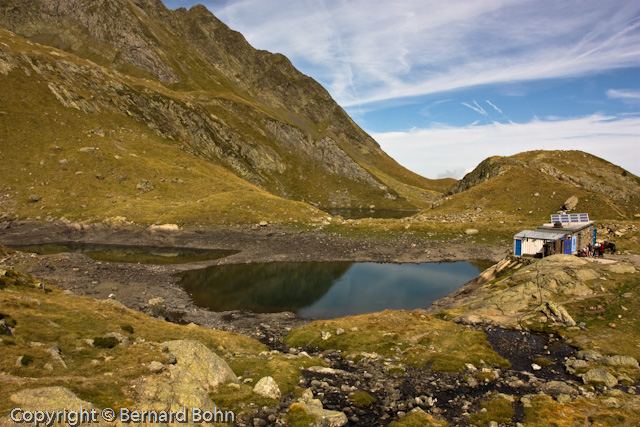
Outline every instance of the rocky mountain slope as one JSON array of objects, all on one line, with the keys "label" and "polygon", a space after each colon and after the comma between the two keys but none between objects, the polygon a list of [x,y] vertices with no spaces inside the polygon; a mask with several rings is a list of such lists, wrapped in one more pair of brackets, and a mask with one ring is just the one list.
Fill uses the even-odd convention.
[{"label": "rocky mountain slope", "polygon": [[[280,197],[324,207],[367,207],[412,208],[422,206],[442,190],[442,182],[427,180],[401,167],[380,149],[379,145],[361,130],[318,83],[296,70],[284,56],[253,49],[240,34],[229,29],[202,6],[172,11],[156,0],[79,1],[0,0],[0,26],[10,31],[0,32],[0,81],[3,88],[0,136],[6,155],[18,155],[12,150],[23,146],[33,158],[50,154],[53,145],[64,148],[60,136],[86,147],[95,146],[88,139],[94,126],[103,128],[96,134],[108,145],[123,145],[130,141],[139,147],[161,144],[179,148],[207,162],[213,170],[221,167],[257,187]],[[94,188],[94,178],[83,175],[74,177]],[[149,141],[133,141],[143,132]],[[35,174],[29,167],[25,172]]]},{"label": "rocky mountain slope", "polygon": [[[489,157],[447,191],[441,206],[449,210],[476,208],[483,209],[498,209],[506,213],[545,217],[562,209],[591,213],[594,218],[624,220],[633,219],[636,214],[640,213],[640,178],[619,167],[592,155],[579,151],[531,151],[508,157]],[[565,207],[565,202],[572,197],[577,198],[577,204]]]}]

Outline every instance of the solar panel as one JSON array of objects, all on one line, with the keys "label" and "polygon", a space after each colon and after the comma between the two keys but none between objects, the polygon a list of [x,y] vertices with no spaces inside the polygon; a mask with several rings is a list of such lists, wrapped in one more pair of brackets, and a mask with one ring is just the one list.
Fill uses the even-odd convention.
[{"label": "solar panel", "polygon": [[551,223],[571,224],[572,223],[584,223],[589,222],[589,217],[588,213],[575,213],[571,214],[551,214]]}]

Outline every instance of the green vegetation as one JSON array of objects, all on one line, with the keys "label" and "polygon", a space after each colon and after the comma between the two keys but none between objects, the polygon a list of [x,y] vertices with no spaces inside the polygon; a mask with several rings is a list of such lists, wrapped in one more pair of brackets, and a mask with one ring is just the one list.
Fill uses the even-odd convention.
[{"label": "green vegetation", "polygon": [[533,359],[533,362],[537,364],[542,367],[546,367],[551,365],[553,362],[549,359],[545,357],[537,357]]},{"label": "green vegetation", "polygon": [[251,355],[237,356],[229,360],[229,364],[236,374],[246,379],[251,378],[251,388],[261,378],[267,376],[272,376],[278,385],[282,395],[299,392],[300,388],[296,385],[301,369],[313,366],[323,366],[327,365],[321,359],[305,357],[290,358],[282,354],[269,354],[259,356]]},{"label": "green vegetation", "polygon": [[[510,363],[503,359],[492,350],[483,332],[472,330],[462,326],[415,312],[399,311],[385,311],[381,313],[360,315],[331,320],[316,321],[297,329],[292,330],[285,340],[290,345],[296,347],[312,346],[327,349],[338,349],[353,357],[367,353],[376,353],[384,357],[391,358],[408,365],[421,367],[427,365],[437,371],[459,371],[464,369],[465,363],[471,363],[477,366],[483,365],[507,367]],[[335,333],[338,327],[346,332],[339,335]]]},{"label": "green vegetation", "polygon": [[130,334],[132,334],[134,333],[134,329],[132,325],[128,324],[123,324],[125,325],[120,325],[120,329]]},{"label": "green vegetation", "polygon": [[376,398],[364,391],[358,391],[351,394],[350,398],[355,406],[362,408],[365,408],[370,406],[376,402]]},{"label": "green vegetation", "polygon": [[27,366],[31,365],[34,361],[33,357],[27,354],[28,355],[23,355],[20,357],[21,363],[21,365],[26,367]]},{"label": "green vegetation", "polygon": [[312,423],[316,422],[316,417],[307,413],[302,405],[298,403],[293,403],[290,407],[286,417],[287,422],[290,427],[309,427]]},{"label": "green vegetation", "polygon": [[93,340],[93,346],[99,348],[109,349],[113,348],[120,343],[119,342],[115,337],[109,337],[95,337]]},{"label": "green vegetation", "polygon": [[485,410],[472,414],[471,419],[474,425],[479,427],[484,426],[488,426],[492,420],[500,424],[508,423],[514,415],[515,412],[512,403],[512,399],[508,396],[498,394],[493,396],[481,406]]},{"label": "green vegetation", "polygon": [[410,413],[403,418],[397,421],[394,421],[389,424],[389,427],[448,427],[449,425],[445,420],[436,419],[431,415],[424,412],[420,410],[421,411],[414,411]]}]

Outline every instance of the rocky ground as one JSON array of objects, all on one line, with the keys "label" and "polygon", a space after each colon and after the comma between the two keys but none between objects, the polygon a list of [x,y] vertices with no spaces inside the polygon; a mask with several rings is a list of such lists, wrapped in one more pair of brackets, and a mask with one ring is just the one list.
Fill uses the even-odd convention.
[{"label": "rocky ground", "polygon": [[[585,336],[597,326],[564,324],[548,314],[540,327],[540,313],[530,307],[539,303],[528,294],[533,279],[541,296],[550,300],[566,297],[559,289],[577,277],[592,288],[591,295],[585,287],[573,286],[571,292],[582,292],[581,298],[609,297],[617,291],[611,279],[632,277],[640,263],[638,256],[609,256],[610,264],[553,260],[536,267],[511,264],[504,272],[507,288],[494,279],[502,274],[493,274],[469,284],[456,297],[443,300],[436,309],[471,331],[482,330],[496,353],[509,362],[504,366],[482,360],[464,365],[464,369],[449,372],[432,369],[431,363],[421,367],[404,362],[404,353],[420,346],[414,340],[401,353],[399,342],[396,352],[361,351],[356,354],[337,349],[347,327],[332,330],[335,344],[322,347],[325,338],[300,346],[287,344],[284,338],[291,329],[314,325],[292,313],[258,314],[241,311],[214,313],[194,306],[172,273],[216,264],[279,261],[361,261],[416,262],[480,259],[503,260],[506,251],[501,249],[407,238],[382,240],[347,239],[317,231],[294,232],[270,227],[180,231],[137,229],[117,229],[100,225],[47,225],[28,223],[5,223],[0,239],[0,245],[72,241],[79,242],[229,249],[240,252],[222,259],[185,265],[151,265],[99,262],[78,254],[40,256],[16,252],[4,255],[1,265],[43,278],[75,294],[119,301],[130,308],[178,322],[191,322],[210,328],[239,332],[258,339],[270,349],[262,364],[274,360],[317,360],[327,366],[303,367],[296,383],[306,394],[287,393],[279,398],[279,405],[256,405],[238,417],[235,424],[250,426],[284,425],[296,407],[318,405],[338,425],[361,426],[413,425],[508,425],[529,424],[533,413],[546,414],[532,425],[544,425],[557,410],[569,420],[617,425],[617,420],[636,422],[633,413],[640,413],[638,360],[612,349],[579,351],[578,340],[593,349],[603,341],[596,335]],[[531,324],[510,324],[510,330],[499,327],[509,319],[522,320],[521,312],[530,316]],[[248,372],[240,377],[241,388],[257,379]],[[623,303],[633,309],[635,302],[626,286]],[[492,298],[508,303],[513,310],[511,317]],[[623,332],[625,319],[619,314],[617,332]],[[160,372],[175,369],[167,364]],[[574,305],[579,298],[569,294]],[[603,309],[598,315],[606,322]],[[633,336],[634,322],[629,327]],[[578,273],[587,269],[593,273]]]}]

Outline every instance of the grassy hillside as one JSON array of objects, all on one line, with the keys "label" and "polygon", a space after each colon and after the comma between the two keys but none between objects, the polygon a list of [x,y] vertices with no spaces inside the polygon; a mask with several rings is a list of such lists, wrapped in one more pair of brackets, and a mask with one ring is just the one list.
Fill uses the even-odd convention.
[{"label": "grassy hillside", "polygon": [[449,194],[435,209],[439,212],[448,212],[472,209],[491,210],[498,210],[507,215],[514,215],[548,222],[549,215],[562,209],[564,203],[570,196],[576,196],[579,201],[573,212],[588,212],[596,220],[626,220],[633,219],[635,214],[640,213],[640,178],[619,167],[594,156],[578,151],[532,151],[509,157],[496,157],[485,160],[477,168],[449,190]]},{"label": "grassy hillside", "polygon": [[[76,220],[102,221],[122,217],[129,221],[145,223],[249,223],[263,220],[282,222],[307,221],[313,215],[321,215],[312,206],[275,196],[241,179],[222,166],[193,155],[181,143],[161,137],[144,125],[124,115],[105,111],[93,115],[74,108],[62,107],[44,80],[34,71],[14,69],[0,76],[4,90],[0,91],[0,167],[4,172],[0,177],[1,209],[13,216],[44,219],[48,216]],[[13,37],[15,47],[32,53],[48,55],[50,50]]]},{"label": "grassy hillside", "polygon": [[[5,60],[16,64],[9,66],[2,86],[11,89],[5,96],[20,98],[29,85],[45,81],[62,105],[50,103],[46,112],[56,114],[61,108],[77,108],[87,114],[103,115],[107,112],[124,115],[131,120],[119,126],[138,132],[136,121],[163,138],[185,146],[197,156],[224,167],[240,178],[277,196],[325,207],[369,207],[407,209],[424,206],[443,187],[442,182],[428,180],[406,170],[382,151],[377,143],[357,126],[318,83],[296,70],[285,56],[253,49],[240,34],[231,30],[202,6],[171,11],[158,0],[139,1],[119,0],[96,6],[93,2],[62,0],[54,6],[38,0],[21,1],[2,0],[6,13],[0,16],[0,25],[35,42],[56,47],[62,51],[41,49],[2,32],[6,51]],[[26,67],[34,70],[18,93],[12,81],[15,70]],[[23,119],[12,111],[7,111],[13,121]],[[40,52],[34,59],[30,56],[35,50]]]}]

